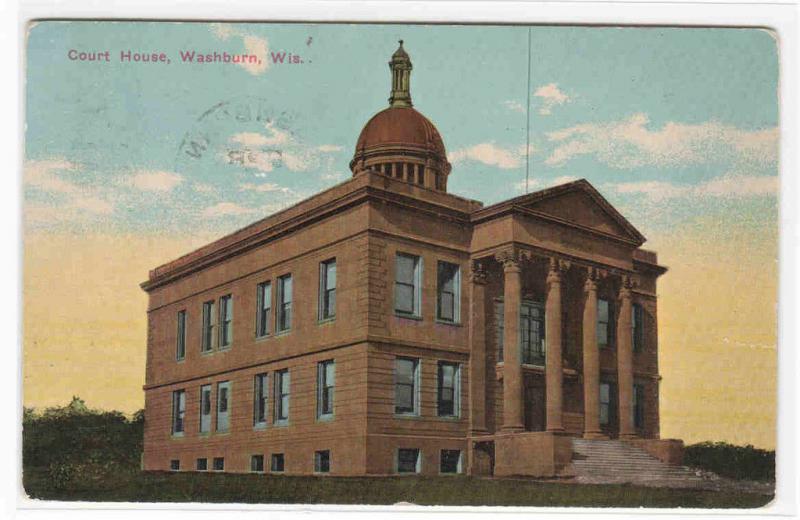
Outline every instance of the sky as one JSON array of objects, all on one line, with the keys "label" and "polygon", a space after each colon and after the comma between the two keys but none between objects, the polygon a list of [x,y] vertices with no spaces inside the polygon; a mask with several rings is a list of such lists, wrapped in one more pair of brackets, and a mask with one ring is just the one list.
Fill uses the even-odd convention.
[{"label": "sky", "polygon": [[[90,406],[132,412],[143,406],[147,295],[139,288],[149,269],[346,179],[358,132],[373,114],[386,107],[390,89],[388,60],[402,38],[413,63],[411,89],[414,105],[440,129],[453,167],[447,190],[491,204],[533,190],[585,177],[648,238],[645,248],[658,250],[660,262],[670,269],[659,281],[659,317],[662,435],[691,441],[716,440],[775,447],[778,219],[778,58],[774,34],[758,29],[376,25],[318,24],[226,24],[146,22],[43,22],[29,26],[26,59],[26,117],[24,173],[23,398],[25,406],[53,406],[79,395]],[[197,56],[216,52],[256,57],[245,63],[197,63]],[[162,56],[164,61],[121,61],[126,53]],[[70,59],[99,53],[101,61]]]}]

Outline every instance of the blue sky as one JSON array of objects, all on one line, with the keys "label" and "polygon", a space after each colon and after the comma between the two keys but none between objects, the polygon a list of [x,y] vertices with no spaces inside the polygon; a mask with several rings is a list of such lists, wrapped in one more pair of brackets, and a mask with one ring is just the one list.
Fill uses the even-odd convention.
[{"label": "blue sky", "polygon": [[[48,231],[108,230],[137,232],[230,231],[350,177],[348,166],[359,131],[370,116],[386,106],[389,89],[388,59],[402,37],[413,62],[412,93],[415,106],[439,127],[453,165],[449,190],[490,204],[524,192],[528,48],[528,27],[461,26],[45,22],[29,29],[26,89],[26,229]],[[710,212],[746,223],[774,224],[777,217],[778,66],[775,42],[769,32],[753,29],[608,28],[604,27],[532,27],[530,60],[531,190],[580,177],[587,178],[646,234]],[[263,58],[261,65],[181,64],[180,51],[251,53]],[[122,50],[166,53],[170,64],[119,63]],[[72,61],[68,50],[110,51],[111,63]],[[273,64],[271,52],[293,53],[302,57],[303,64]],[[186,154],[186,139],[209,140],[199,159]]]}]

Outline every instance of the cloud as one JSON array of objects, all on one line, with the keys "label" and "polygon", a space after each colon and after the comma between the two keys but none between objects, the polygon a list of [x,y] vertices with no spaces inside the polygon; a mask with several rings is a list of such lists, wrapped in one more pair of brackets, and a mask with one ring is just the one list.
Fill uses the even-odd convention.
[{"label": "cloud", "polygon": [[265,124],[265,133],[255,132],[248,132],[238,133],[230,137],[229,142],[242,147],[230,148],[223,157],[228,163],[258,170],[263,173],[269,173],[281,165],[294,172],[307,171],[312,169],[319,165],[323,154],[341,150],[341,146],[331,144],[311,145],[298,140],[290,131],[275,127],[274,122],[270,121]]},{"label": "cloud", "polygon": [[539,115],[550,115],[554,107],[558,105],[562,105],[570,101],[571,99],[568,95],[561,91],[556,83],[551,83],[540,87],[532,94],[536,97],[540,98],[542,103],[538,111]]},{"label": "cloud", "polygon": [[24,180],[26,187],[34,187],[45,192],[67,194],[73,194],[81,192],[81,188],[69,181],[62,179],[56,172],[74,172],[79,169],[77,164],[61,159],[53,159],[51,160],[36,160],[26,161],[24,168]]},{"label": "cloud", "polygon": [[216,192],[216,188],[210,184],[200,183],[192,183],[192,188],[195,192],[202,193],[212,193]]},{"label": "cloud", "polygon": [[269,66],[268,53],[269,55],[269,47],[268,40],[263,37],[253,35],[231,24],[217,23],[210,24],[210,30],[215,37],[223,41],[227,41],[233,38],[240,38],[246,54],[254,55],[258,57],[257,63],[252,63],[247,60],[236,64],[247,70],[250,74],[259,75],[265,72]]},{"label": "cloud", "polygon": [[661,202],[672,199],[681,198],[717,198],[736,199],[765,196],[773,196],[777,194],[779,189],[779,178],[773,175],[767,176],[759,176],[739,174],[727,174],[696,185],[686,184],[682,185],[664,181],[648,181],[611,184],[607,186],[620,194],[635,194],[644,195],[650,202]]},{"label": "cloud", "polygon": [[520,167],[523,163],[524,151],[525,146],[523,145],[521,150],[502,147],[492,142],[487,142],[453,151],[449,154],[448,158],[451,163],[455,163],[463,161],[473,161],[496,167],[503,169],[511,169]]},{"label": "cloud", "polygon": [[228,216],[239,216],[254,213],[256,210],[252,208],[247,208],[232,202],[220,202],[212,206],[206,208],[201,212],[201,216],[205,218],[218,218]]},{"label": "cloud", "polygon": [[748,131],[714,121],[697,124],[667,123],[659,130],[648,129],[649,118],[646,114],[638,113],[625,120],[606,123],[587,123],[548,133],[546,138],[557,145],[544,162],[551,166],[560,166],[579,156],[592,156],[604,164],[617,169],[633,169],[647,166],[666,167],[680,167],[717,162],[744,163],[755,167],[776,164],[778,149],[778,129],[774,127],[760,130]]},{"label": "cloud", "polygon": [[83,172],[78,164],[62,159],[50,159],[46,160],[29,160],[24,163],[24,183],[26,189],[45,194],[51,197],[55,195],[58,199],[50,200],[46,203],[38,202],[25,202],[25,212],[26,222],[40,224],[52,224],[67,220],[78,220],[87,214],[92,215],[107,215],[113,213],[114,205],[103,196],[102,190],[92,186],[79,184],[62,177],[65,172],[73,177]]},{"label": "cloud", "polygon": [[324,153],[336,152],[340,151],[344,148],[343,147],[339,145],[328,144],[324,144],[317,147],[317,150]]},{"label": "cloud", "polygon": [[510,110],[521,113],[525,113],[526,110],[524,105],[518,101],[514,100],[508,100],[504,102],[504,106]]},{"label": "cloud", "polygon": [[239,184],[239,191],[251,191],[263,193],[272,192],[291,193],[290,189],[286,187],[283,187],[273,183],[264,183],[260,184],[250,183]]},{"label": "cloud", "polygon": [[106,201],[95,197],[80,197],[73,199],[72,206],[77,209],[84,210],[90,213],[101,215],[105,215],[113,213],[114,209],[113,205]]},{"label": "cloud", "polygon": [[138,171],[132,175],[126,180],[126,184],[134,188],[144,191],[165,193],[171,191],[183,181],[183,177],[176,173],[165,171]]}]

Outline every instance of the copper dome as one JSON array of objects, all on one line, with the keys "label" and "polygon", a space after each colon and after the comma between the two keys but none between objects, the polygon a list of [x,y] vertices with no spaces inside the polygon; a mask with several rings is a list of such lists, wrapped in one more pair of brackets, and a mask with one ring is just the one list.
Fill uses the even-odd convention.
[{"label": "copper dome", "polygon": [[379,112],[369,120],[360,133],[356,146],[356,155],[360,152],[368,152],[380,148],[416,148],[420,151],[437,154],[439,159],[444,160],[446,156],[445,148],[441,137],[435,126],[424,116],[412,107],[390,107]]}]

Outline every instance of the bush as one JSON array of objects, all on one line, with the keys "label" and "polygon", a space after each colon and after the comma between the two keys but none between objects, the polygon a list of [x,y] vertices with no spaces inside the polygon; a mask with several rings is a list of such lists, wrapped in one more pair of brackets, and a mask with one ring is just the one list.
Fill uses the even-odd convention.
[{"label": "bush", "polygon": [[684,464],[690,466],[714,472],[721,476],[741,480],[775,481],[775,452],[756,448],[751,445],[743,446],[732,445],[724,442],[704,442],[687,446],[684,452]]}]

